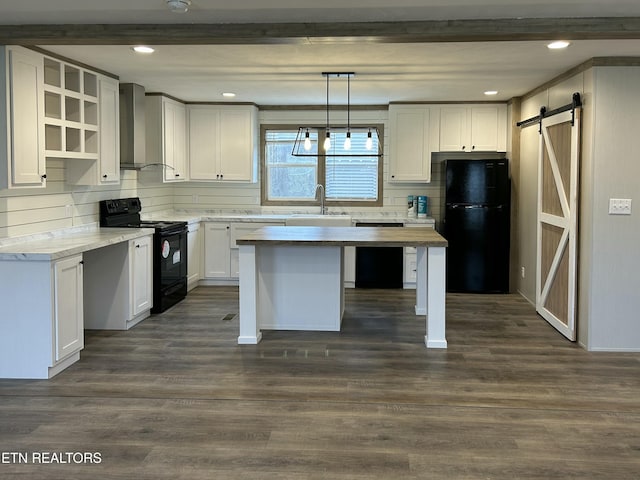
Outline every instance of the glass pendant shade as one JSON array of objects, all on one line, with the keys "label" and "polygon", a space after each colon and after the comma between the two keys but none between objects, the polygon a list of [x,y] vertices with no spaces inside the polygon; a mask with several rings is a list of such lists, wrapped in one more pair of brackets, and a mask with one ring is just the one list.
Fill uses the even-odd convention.
[{"label": "glass pendant shade", "polygon": [[327,151],[331,149],[331,145],[330,132],[327,131],[323,147],[324,147],[324,150]]},{"label": "glass pendant shade", "polygon": [[307,129],[305,133],[304,148],[306,151],[310,151],[312,146],[310,138],[309,130]]},{"label": "glass pendant shade", "polygon": [[349,130],[346,134],[346,136],[343,147],[345,151],[346,150],[350,150],[351,148],[351,133]]},{"label": "glass pendant shade", "polygon": [[373,146],[372,132],[369,129],[367,136],[365,147],[367,150],[371,150]]}]

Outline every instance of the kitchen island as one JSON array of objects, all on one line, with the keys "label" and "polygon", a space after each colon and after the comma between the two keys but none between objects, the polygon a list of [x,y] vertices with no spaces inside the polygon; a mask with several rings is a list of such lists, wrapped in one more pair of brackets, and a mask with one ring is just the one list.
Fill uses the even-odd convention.
[{"label": "kitchen island", "polygon": [[416,247],[417,253],[416,315],[426,315],[425,345],[429,348],[446,348],[445,325],[445,260],[447,241],[432,228],[327,227],[313,226],[267,226],[236,239],[239,249],[240,318],[239,344],[258,344],[262,337],[262,330],[298,330],[339,331],[344,311],[344,247],[353,246],[394,247]]}]

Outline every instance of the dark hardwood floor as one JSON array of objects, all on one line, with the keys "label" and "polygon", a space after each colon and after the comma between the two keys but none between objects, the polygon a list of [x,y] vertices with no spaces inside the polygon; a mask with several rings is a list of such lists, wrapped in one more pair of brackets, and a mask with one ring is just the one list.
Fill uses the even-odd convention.
[{"label": "dark hardwood floor", "polygon": [[[590,353],[566,340],[535,313],[533,307],[517,295],[447,295],[447,350],[427,350],[424,346],[424,318],[413,316],[414,292],[397,290],[349,290],[342,333],[267,332],[258,346],[238,346],[238,289],[230,287],[199,287],[184,302],[126,332],[88,331],[80,362],[49,381],[0,381],[0,479],[359,479],[640,479],[640,354]],[[101,463],[32,464],[33,452],[99,452]],[[28,463],[6,462],[8,452],[28,453]]]}]

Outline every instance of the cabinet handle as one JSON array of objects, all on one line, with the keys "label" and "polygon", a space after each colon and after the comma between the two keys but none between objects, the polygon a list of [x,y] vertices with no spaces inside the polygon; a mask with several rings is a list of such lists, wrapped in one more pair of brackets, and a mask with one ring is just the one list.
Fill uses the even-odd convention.
[{"label": "cabinet handle", "polygon": [[181,174],[177,173],[176,172],[175,177],[179,177],[180,175]]},{"label": "cabinet handle", "polygon": [[140,246],[141,245],[137,244],[136,243],[135,248],[140,248]]},{"label": "cabinet handle", "polygon": [[48,175],[44,174],[42,176],[41,174],[41,179],[44,180],[48,177],[46,176]]},{"label": "cabinet handle", "polygon": [[221,174],[220,177],[220,179],[223,179],[223,174]]},{"label": "cabinet handle", "polygon": [[106,175],[105,173],[102,177],[102,178],[107,179],[108,177],[107,173]]},{"label": "cabinet handle", "polygon": [[79,263],[80,265],[84,265],[84,261],[82,259]]},{"label": "cabinet handle", "polygon": [[472,146],[472,150],[475,150],[475,146],[476,145]]},{"label": "cabinet handle", "polygon": [[467,147],[463,145],[462,148],[462,150],[465,150],[466,148]]}]

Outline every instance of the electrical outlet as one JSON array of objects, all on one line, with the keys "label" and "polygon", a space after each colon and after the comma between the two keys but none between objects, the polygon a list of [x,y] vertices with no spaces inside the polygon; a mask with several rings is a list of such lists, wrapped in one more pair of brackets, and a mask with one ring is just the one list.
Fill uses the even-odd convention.
[{"label": "electrical outlet", "polygon": [[631,209],[632,199],[621,199],[609,198],[609,215],[631,215]]},{"label": "electrical outlet", "polygon": [[525,276],[525,268],[523,265],[521,268],[521,276],[524,280]]},{"label": "electrical outlet", "polygon": [[72,205],[65,205],[65,216],[67,217],[71,217],[72,215]]}]

